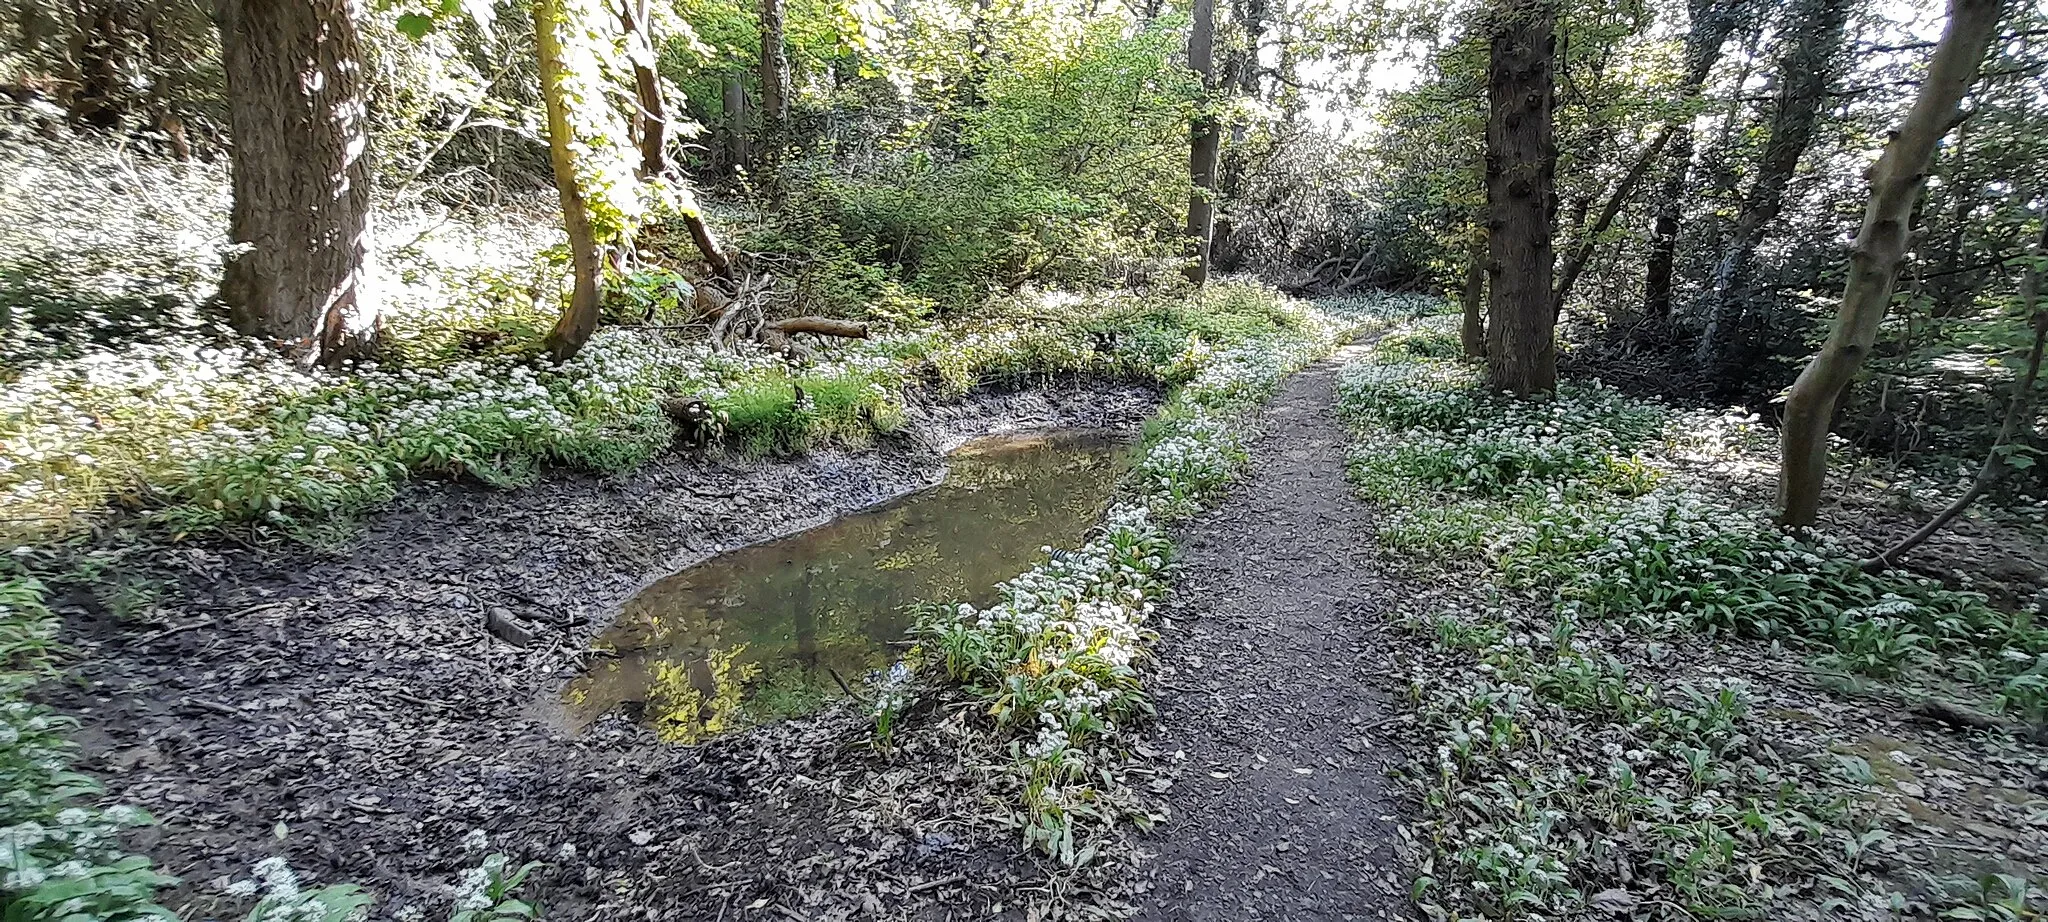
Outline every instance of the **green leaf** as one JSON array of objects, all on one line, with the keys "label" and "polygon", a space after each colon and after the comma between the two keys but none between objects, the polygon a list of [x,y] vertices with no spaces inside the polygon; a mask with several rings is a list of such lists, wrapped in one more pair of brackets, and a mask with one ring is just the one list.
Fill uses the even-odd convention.
[{"label": "green leaf", "polygon": [[400,15],[395,24],[395,28],[400,32],[414,39],[422,39],[434,26],[436,21],[432,15],[415,13],[408,13]]}]

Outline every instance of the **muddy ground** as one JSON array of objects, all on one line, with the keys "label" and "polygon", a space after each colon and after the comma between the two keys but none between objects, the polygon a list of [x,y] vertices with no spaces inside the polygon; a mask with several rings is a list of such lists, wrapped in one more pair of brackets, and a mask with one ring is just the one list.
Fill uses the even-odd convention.
[{"label": "muddy ground", "polygon": [[[172,583],[152,622],[116,621],[80,593],[59,600],[76,661],[72,679],[43,696],[82,721],[83,769],[105,780],[112,796],[147,807],[162,821],[135,844],[185,881],[171,902],[191,919],[235,914],[220,886],[274,853],[317,882],[353,881],[378,894],[378,919],[416,908],[444,917],[459,873],[479,861],[461,840],[481,828],[496,852],[547,862],[528,889],[555,919],[1031,919],[1066,885],[985,822],[981,779],[966,777],[960,748],[981,745],[958,713],[925,714],[926,728],[885,756],[868,745],[869,717],[855,704],[693,748],[665,746],[622,717],[608,718],[578,737],[567,733],[554,701],[618,606],[649,582],[723,550],[782,536],[937,482],[944,449],[974,436],[1041,427],[1135,427],[1157,402],[1147,390],[1071,388],[913,408],[907,431],[868,451],[828,451],[782,462],[666,457],[625,478],[558,477],[511,493],[453,484],[422,484],[367,523],[340,552],[224,545],[164,547],[153,569]],[[532,633],[531,646],[517,647],[485,630],[493,615]]]}]

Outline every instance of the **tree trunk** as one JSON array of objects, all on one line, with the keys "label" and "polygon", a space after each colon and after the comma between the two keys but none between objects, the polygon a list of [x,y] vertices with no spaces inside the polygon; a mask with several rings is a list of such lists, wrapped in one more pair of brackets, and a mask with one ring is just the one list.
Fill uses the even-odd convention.
[{"label": "tree trunk", "polygon": [[163,5],[150,7],[143,20],[143,40],[147,53],[149,74],[148,107],[151,124],[163,133],[171,155],[179,161],[190,161],[192,149],[181,118],[177,113],[173,102],[177,74],[172,65],[173,51],[169,46],[168,25],[164,22],[168,12]]},{"label": "tree trunk", "polygon": [[1483,359],[1486,355],[1486,346],[1484,316],[1485,306],[1485,289],[1488,246],[1483,226],[1473,227],[1464,276],[1461,303],[1462,307],[1461,346],[1463,354],[1470,358]]},{"label": "tree trunk", "polygon": [[541,89],[546,112],[551,165],[559,195],[572,258],[573,291],[570,302],[547,337],[545,346],[556,361],[566,361],[578,352],[595,331],[600,311],[602,260],[579,178],[579,145],[570,128],[569,101],[565,89],[566,66],[561,31],[575,26],[563,22],[564,13],[559,0],[537,0],[534,17]]},{"label": "tree trunk", "polygon": [[726,168],[729,174],[737,175],[746,168],[749,156],[749,130],[746,109],[746,97],[743,83],[738,76],[726,76],[722,82],[721,99],[725,126]]},{"label": "tree trunk", "polygon": [[779,160],[788,141],[790,106],[788,93],[791,80],[791,69],[785,46],[785,13],[784,0],[760,0],[761,59],[759,69],[761,92],[762,138],[757,153],[769,165]]},{"label": "tree trunk", "polygon": [[[1224,93],[1250,99],[1258,99],[1261,69],[1258,55],[1268,23],[1269,9],[1268,0],[1233,0],[1234,15],[1240,35],[1233,41],[1218,81]],[[1219,203],[1236,201],[1249,165],[1245,148],[1250,126],[1247,120],[1237,118],[1230,126],[1227,144],[1221,144],[1215,198]],[[1218,209],[1211,232],[1210,252],[1211,270],[1233,271],[1241,265],[1240,253],[1231,245],[1234,227],[1230,210]]]},{"label": "tree trunk", "polygon": [[72,98],[70,114],[75,123],[83,127],[107,131],[118,127],[127,110],[131,96],[129,75],[133,70],[133,59],[136,10],[131,0],[81,0],[74,5],[74,15],[82,36],[78,46],[79,86]]},{"label": "tree trunk", "polygon": [[1269,0],[1239,0],[1235,8],[1238,25],[1242,32],[1242,47],[1233,51],[1234,65],[1229,83],[1232,90],[1243,97],[1255,99],[1259,97],[1261,69],[1260,64],[1260,52],[1272,13]]},{"label": "tree trunk", "polygon": [[1271,94],[1269,101],[1279,110],[1281,124],[1296,125],[1302,116],[1305,106],[1299,75],[1301,52],[1294,21],[1287,4],[1289,0],[1273,0],[1279,47]]},{"label": "tree trunk", "polygon": [[1553,391],[1556,383],[1555,318],[1552,309],[1555,143],[1553,131],[1553,73],[1555,8],[1545,0],[1513,0],[1496,7],[1488,68],[1489,110],[1486,140],[1486,171],[1490,286],[1487,333],[1488,385],[1523,396]]},{"label": "tree trunk", "polygon": [[2002,0],[1950,0],[1948,23],[1911,108],[1869,173],[1872,191],[1860,231],[1853,245],[1844,296],[1826,342],[1796,380],[1787,397],[1781,434],[1780,520],[1787,527],[1808,527],[1815,523],[1827,466],[1827,436],[1838,399],[1868,357],[1910,242],[1910,222],[1936,145],[1954,124],[1961,101],[1975,81],[2002,12]]},{"label": "tree trunk", "polygon": [[642,181],[661,179],[671,183],[678,189],[683,220],[692,239],[714,275],[730,282],[733,267],[689,192],[687,180],[677,171],[668,156],[666,106],[654,64],[654,44],[645,0],[625,0],[620,19],[629,45],[645,53],[632,55],[637,107],[635,117],[630,123],[641,158],[637,173]]},{"label": "tree trunk", "polygon": [[1551,297],[1551,310],[1554,315],[1560,314],[1564,303],[1590,260],[1599,238],[1610,227],[1636,186],[1646,174],[1678,129],[1675,123],[1664,127],[1639,154],[1635,161],[1610,193],[1593,223],[1579,234],[1577,242],[1568,253],[1561,273]]},{"label": "tree trunk", "polygon": [[628,48],[634,80],[636,107],[630,123],[641,158],[639,173],[643,179],[665,176],[670,172],[667,145],[669,123],[655,65],[655,50],[646,0],[621,0],[620,21]]},{"label": "tree trunk", "polygon": [[693,203],[683,214],[686,227],[696,246],[714,276],[728,282],[734,281],[734,272],[730,257],[704,218],[702,210]]},{"label": "tree trunk", "polygon": [[237,329],[278,342],[300,363],[334,365],[373,346],[378,325],[376,304],[365,289],[371,205],[366,119],[367,91],[352,0],[224,0],[218,9],[233,135],[230,238],[240,248],[226,263],[221,293]]},{"label": "tree trunk", "polygon": [[1812,137],[1829,84],[1843,59],[1842,50],[1850,0],[1802,0],[1790,15],[1777,68],[1778,91],[1766,144],[1749,191],[1739,208],[1733,232],[1713,273],[1705,328],[1696,350],[1700,364],[1711,367],[1718,361],[1725,327],[1740,317],[1755,294],[1751,276],[1755,253],[1769,227],[1782,210],[1784,193]]},{"label": "tree trunk", "polygon": [[[1940,269],[1929,275],[1935,280],[1930,286],[1933,316],[1940,318],[1954,317],[1976,307],[1976,294],[1980,287],[1967,267],[1965,247],[1973,205],[1981,194],[1981,187],[1968,173],[1970,126],[1967,119],[1957,126],[1955,142],[1949,146],[1952,153],[1948,163],[1939,172],[1942,178],[1938,195],[1946,198],[1949,233],[1945,245],[1940,247],[1942,257]],[[1931,200],[1923,211],[1933,211],[1935,203]]]},{"label": "tree trunk", "polygon": [[[1712,140],[1699,159],[1703,183],[1709,187],[1711,198],[1725,200],[1740,199],[1741,178],[1734,166],[1735,143],[1743,118],[1743,95],[1739,92],[1729,92],[1719,116]],[[1726,241],[1729,216],[1719,208],[1707,210],[1703,215],[1700,251],[1718,253]],[[1729,86],[1746,87],[1757,69],[1764,30],[1756,29],[1748,33],[1736,72]],[[1695,306],[1705,308],[1708,300],[1703,294]]]},{"label": "tree trunk", "polygon": [[1644,298],[1645,315],[1661,320],[1669,319],[1671,313],[1673,277],[1680,225],[1681,201],[1688,183],[1693,157],[1692,134],[1689,127],[1681,126],[1672,142],[1665,181],[1659,195],[1646,266]]},{"label": "tree trunk", "polygon": [[1221,134],[1220,120],[1213,110],[1217,85],[1214,63],[1214,0],[1194,0],[1193,17],[1188,46],[1190,67],[1199,75],[1204,91],[1201,109],[1191,122],[1190,173],[1193,188],[1190,199],[1185,232],[1188,242],[1190,263],[1183,273],[1196,285],[1204,284],[1209,276]]}]

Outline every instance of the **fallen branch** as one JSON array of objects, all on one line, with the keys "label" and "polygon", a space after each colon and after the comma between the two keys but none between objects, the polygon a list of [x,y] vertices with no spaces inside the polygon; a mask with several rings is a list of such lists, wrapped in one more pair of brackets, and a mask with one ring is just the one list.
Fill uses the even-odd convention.
[{"label": "fallen branch", "polygon": [[784,336],[806,333],[846,338],[865,339],[869,333],[867,323],[814,316],[803,316],[770,322],[765,329]]},{"label": "fallen branch", "polygon": [[1928,721],[1956,728],[1991,731],[2005,729],[2003,722],[1991,715],[1944,700],[1931,698],[1920,702],[1912,708],[1912,715]]},{"label": "fallen branch", "polygon": [[208,617],[177,626],[166,628],[141,638],[141,644],[150,644],[181,633],[209,626],[215,623],[214,618]]}]

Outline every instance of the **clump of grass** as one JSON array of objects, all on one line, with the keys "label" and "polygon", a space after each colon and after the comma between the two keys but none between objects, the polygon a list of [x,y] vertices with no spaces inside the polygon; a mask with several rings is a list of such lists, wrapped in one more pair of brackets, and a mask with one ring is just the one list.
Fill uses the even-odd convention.
[{"label": "clump of grass", "polygon": [[476,332],[517,317],[461,299],[438,327],[414,319],[416,341],[391,362],[342,375],[301,373],[249,344],[218,348],[142,345],[43,364],[14,384],[0,402],[0,508],[16,538],[48,541],[112,509],[138,510],[176,536],[247,523],[307,534],[387,502],[408,478],[425,475],[469,478],[505,488],[529,483],[549,466],[619,473],[665,451],[675,435],[660,402],[676,396],[704,398],[723,413],[725,432],[735,448],[755,455],[785,455],[831,444],[863,444],[902,425],[905,389],[927,385],[948,396],[981,386],[1017,387],[1056,378],[1097,375],[1172,385],[1186,383],[1229,343],[1300,333],[1306,321],[1299,308],[1277,305],[1251,285],[1220,284],[1196,292],[1174,289],[1086,298],[1053,296],[1014,299],[972,316],[893,332],[828,350],[794,367],[774,353],[721,351],[625,329],[602,329],[575,360],[555,367],[506,342],[471,352],[432,329]]},{"label": "clump of grass", "polygon": [[766,456],[802,453],[824,444],[859,445],[900,428],[904,419],[899,393],[876,378],[858,374],[829,376],[812,374],[795,377],[772,375],[741,383],[712,404],[720,415],[728,439],[749,454]]}]

